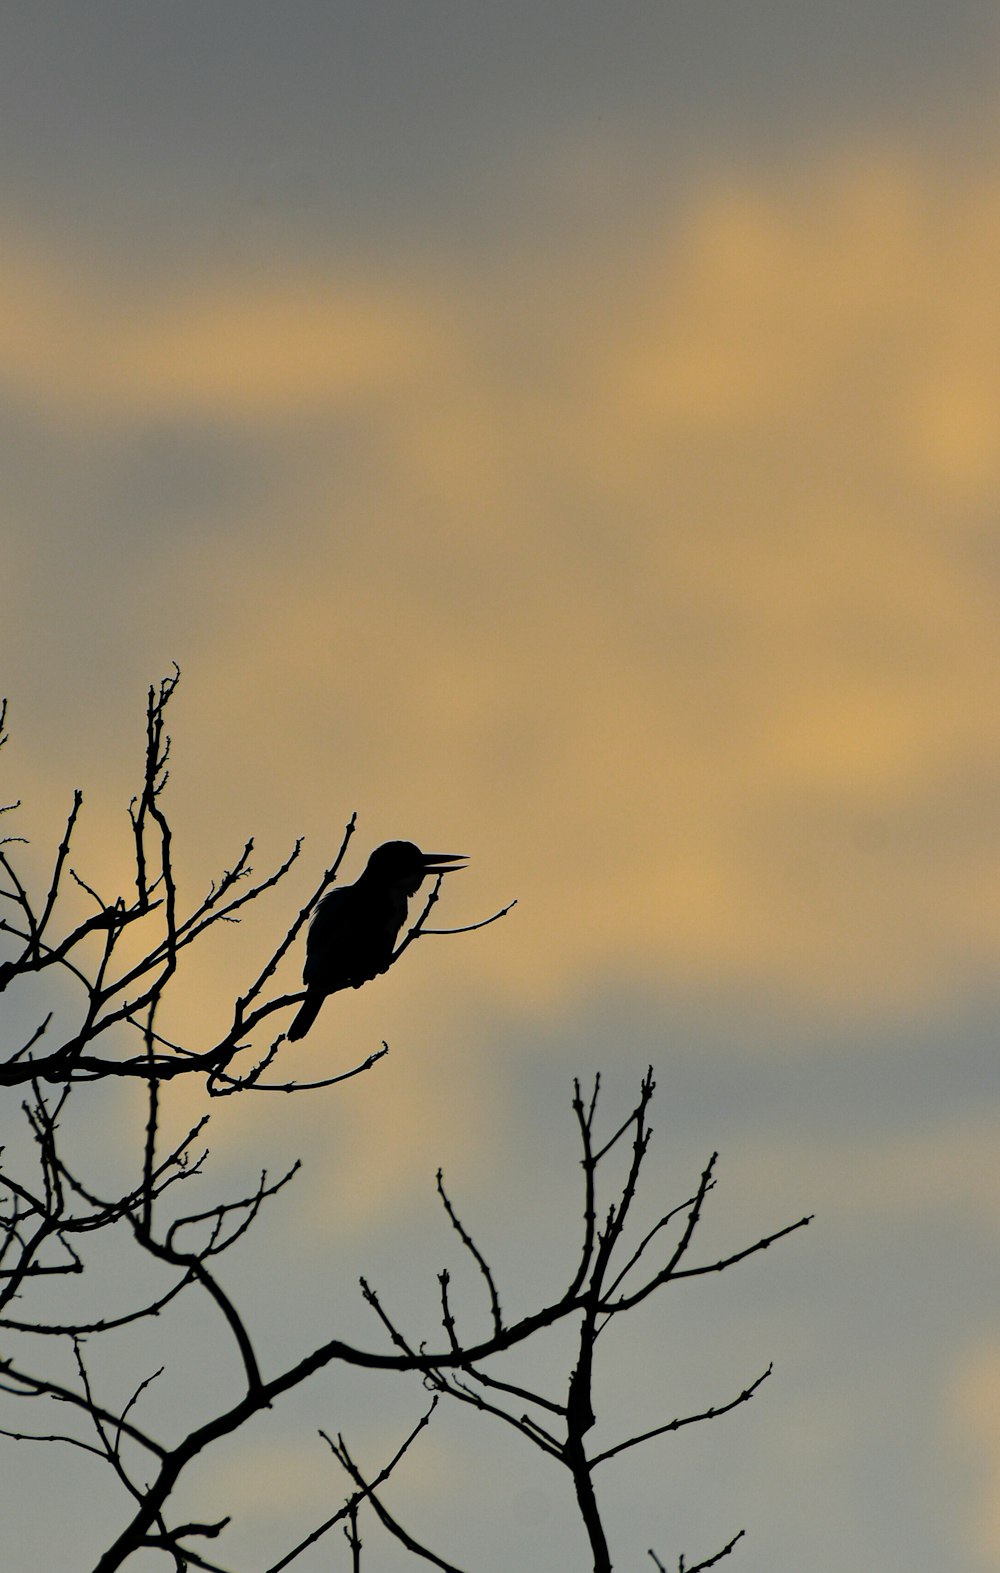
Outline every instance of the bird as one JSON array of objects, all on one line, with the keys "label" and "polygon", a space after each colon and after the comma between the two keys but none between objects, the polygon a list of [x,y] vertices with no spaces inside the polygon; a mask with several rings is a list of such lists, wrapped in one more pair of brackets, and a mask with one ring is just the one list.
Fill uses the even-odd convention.
[{"label": "bird", "polygon": [[309,1032],[327,995],[348,987],[357,988],[389,969],[398,935],[407,915],[408,898],[414,895],[425,877],[455,871],[465,863],[465,854],[424,853],[413,842],[389,841],[372,851],[365,869],[353,885],[332,891],[319,903],[308,933],[303,979],[307,994],[287,1033],[288,1040],[297,1041]]}]

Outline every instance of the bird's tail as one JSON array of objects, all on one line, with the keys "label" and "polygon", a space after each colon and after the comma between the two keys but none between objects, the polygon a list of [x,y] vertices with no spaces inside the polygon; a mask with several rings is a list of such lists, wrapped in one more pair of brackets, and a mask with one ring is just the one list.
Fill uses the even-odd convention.
[{"label": "bird's tail", "polygon": [[323,993],[308,991],[304,1001],[287,1032],[287,1038],[291,1041],[296,1041],[304,1037],[313,1025],[325,998]]}]

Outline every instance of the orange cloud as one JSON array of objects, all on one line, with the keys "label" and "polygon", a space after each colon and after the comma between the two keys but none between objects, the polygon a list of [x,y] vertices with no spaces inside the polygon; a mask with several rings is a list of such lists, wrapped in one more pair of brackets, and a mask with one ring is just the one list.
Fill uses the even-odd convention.
[{"label": "orange cloud", "polygon": [[[359,806],[369,839],[400,832],[457,842],[477,856],[464,887],[474,911],[517,892],[523,905],[504,933],[467,950],[467,986],[557,1004],[606,971],[660,981],[734,982],[843,1008],[906,1010],[994,968],[1000,937],[996,832],[985,787],[1000,753],[1000,639],[984,524],[999,503],[1000,311],[987,258],[1000,235],[1000,189],[981,174],[950,183],[920,166],[878,157],[804,167],[796,178],[712,183],[651,250],[620,238],[602,257],[524,263],[517,285],[447,267],[433,284],[399,266],[394,282],[212,280],[166,302],[145,300],[116,315],[56,295],[42,352],[30,362],[38,386],[90,398],[81,367],[101,338],[112,346],[96,376],[98,412],[176,408],[282,430],[357,406],[359,467],[349,475],[319,440],[297,447],[278,516],[273,495],[244,541],[224,532],[183,545],[158,566],[159,593],[193,654],[185,724],[198,762],[200,831],[213,846],[236,781],[249,816],[334,839],[346,813]],[[12,353],[8,375],[28,377],[26,354]]]},{"label": "orange cloud", "polygon": [[91,425],[171,418],[216,419],[237,423],[279,422],[360,398],[380,397],[411,380],[429,353],[431,328],[418,301],[404,298],[390,283],[313,277],[215,278],[197,286],[176,288],[152,302],[144,292],[126,288],[114,294],[92,274],[70,272],[28,251],[7,260],[0,272],[0,352],[3,382],[14,393],[63,418]]}]

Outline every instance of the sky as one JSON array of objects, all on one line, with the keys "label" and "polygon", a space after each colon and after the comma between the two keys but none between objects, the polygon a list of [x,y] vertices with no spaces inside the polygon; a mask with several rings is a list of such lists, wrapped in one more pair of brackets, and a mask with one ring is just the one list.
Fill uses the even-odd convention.
[{"label": "sky", "polygon": [[[706,1555],[746,1524],[733,1567],[832,1570],[846,1564],[981,1573],[1000,1558],[997,965],[1000,942],[1000,293],[1000,21],[979,3],[507,4],[43,4],[0,15],[0,530],[0,685],[11,701],[5,784],[42,866],[75,785],[87,794],[82,844],[94,882],[125,879],[147,685],[179,663],[171,788],[181,888],[195,893],[254,835],[262,868],[306,836],[302,870],[264,912],[195,959],[175,1002],[179,1029],[206,1035],[359,818],[344,877],[388,837],[470,855],[437,912],[458,925],[519,901],[504,921],[477,934],[420,942],[385,980],[328,1006],[307,1042],[285,1051],[322,1076],[388,1041],[392,1052],[370,1075],[309,1100],[230,1100],[214,1114],[213,1150],[225,1182],[302,1152],[308,1174],[233,1273],[255,1306],[262,1349],[275,1363],[329,1328],[330,1303],[359,1340],[378,1340],[353,1285],[364,1272],[433,1326],[434,1274],[450,1247],[433,1192],[438,1164],[526,1304],[577,1236],[571,1081],[602,1069],[609,1127],[656,1067],[654,1189],[680,1201],[716,1148],[721,1164],[705,1252],[815,1212],[809,1231],[650,1315],[607,1381],[625,1416],[725,1400],[774,1359],[776,1375],[739,1415],[661,1442],[601,1486],[623,1568]],[[476,1573],[584,1564],[563,1482],[465,1416],[436,1425],[395,1499]],[[315,1428],[345,1429],[376,1464],[415,1420],[424,1394],[331,1383],[207,1465],[196,1489],[244,1514],[226,1555],[245,1573],[340,1498]],[[49,1488],[42,1457],[5,1449],[19,1504],[6,1561],[36,1573],[73,1554],[39,1506]],[[189,1378],[216,1390],[212,1344],[183,1326],[163,1335]],[[72,1462],[64,1489],[95,1548],[104,1525],[85,1466]],[[82,1113],[83,1150],[104,1130],[139,1118],[120,1106]],[[370,1573],[401,1565],[371,1531]]]}]

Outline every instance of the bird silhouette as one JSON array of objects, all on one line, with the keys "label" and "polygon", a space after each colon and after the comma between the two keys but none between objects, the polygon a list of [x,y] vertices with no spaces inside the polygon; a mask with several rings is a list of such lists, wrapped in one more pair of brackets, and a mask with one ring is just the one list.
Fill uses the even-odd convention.
[{"label": "bird silhouette", "polygon": [[307,996],[286,1034],[291,1041],[302,1039],[311,1028],[327,995],[348,987],[357,988],[388,969],[400,929],[406,919],[408,898],[415,894],[423,880],[430,875],[454,871],[464,863],[464,855],[425,853],[410,841],[390,841],[374,849],[363,872],[353,885],[332,891],[319,903],[308,933],[303,979]]}]

